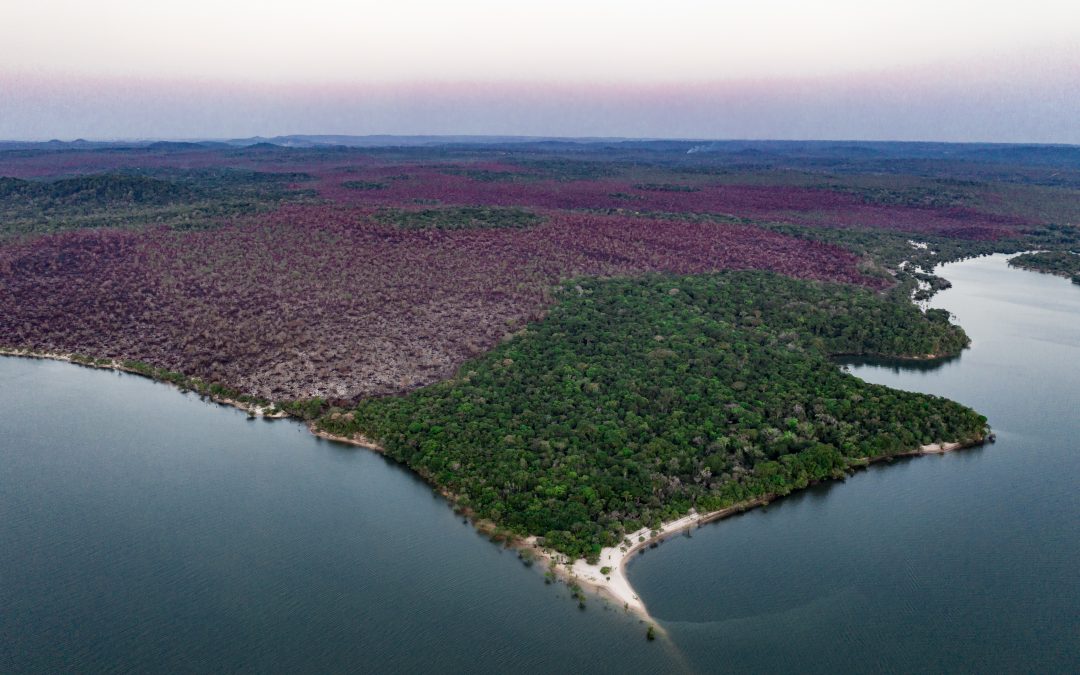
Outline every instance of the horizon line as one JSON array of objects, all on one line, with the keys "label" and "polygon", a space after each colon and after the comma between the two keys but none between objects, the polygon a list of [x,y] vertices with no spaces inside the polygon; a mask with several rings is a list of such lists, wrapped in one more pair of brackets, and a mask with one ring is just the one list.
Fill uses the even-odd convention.
[{"label": "horizon line", "polygon": [[[272,141],[286,139],[325,139],[330,138],[353,139],[433,139],[431,144],[438,144],[440,139],[493,139],[489,141],[476,141],[476,145],[495,144],[506,141],[592,143],[616,142],[751,143],[840,143],[924,145],[985,145],[1059,147],[1080,148],[1080,143],[1059,142],[982,140],[962,141],[881,139],[809,137],[797,138],[747,137],[609,136],[584,135],[580,136],[523,134],[427,133],[396,134],[392,133],[314,133],[294,134],[285,133],[269,136],[260,135],[231,137],[169,137],[92,137],[33,139],[0,138],[0,144],[27,144],[32,145],[88,143],[101,144],[202,143],[228,143],[241,144],[251,140],[250,144],[267,143],[288,149],[293,148]],[[320,144],[329,147],[350,147],[328,141]]]}]

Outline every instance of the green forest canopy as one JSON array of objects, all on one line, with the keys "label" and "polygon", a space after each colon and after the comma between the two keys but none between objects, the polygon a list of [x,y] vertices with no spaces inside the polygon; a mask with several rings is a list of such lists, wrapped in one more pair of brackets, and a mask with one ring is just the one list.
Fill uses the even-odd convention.
[{"label": "green forest canopy", "polygon": [[168,226],[177,229],[204,229],[220,225],[229,217],[269,210],[287,202],[311,198],[311,192],[289,186],[311,180],[307,174],[261,172],[224,168],[199,170],[149,169],[68,177],[52,180],[29,180],[0,176],[0,244],[6,238],[44,234],[75,229],[111,227],[141,229],[150,226]]},{"label": "green forest canopy", "polygon": [[1062,276],[1071,277],[1075,283],[1080,283],[1080,254],[1067,251],[1041,251],[1043,252],[1027,253],[1011,258],[1008,263],[1013,266],[1025,269]]},{"label": "green forest canopy", "polygon": [[643,526],[655,527],[694,508],[706,512],[764,494],[786,494],[815,480],[841,475],[853,462],[905,452],[931,442],[980,439],[987,420],[968,408],[942,398],[871,385],[841,371],[829,356],[840,354],[911,356],[957,354],[969,341],[943,310],[921,311],[906,299],[902,286],[887,296],[847,285],[800,281],[764,272],[727,272],[703,276],[581,280],[563,285],[560,302],[547,319],[462,368],[455,378],[401,397],[367,400],[351,411],[333,410],[317,422],[320,428],[342,436],[360,433],[378,440],[390,456],[405,463],[455,497],[460,506],[519,535],[541,535],[546,544],[570,555],[591,557]]}]

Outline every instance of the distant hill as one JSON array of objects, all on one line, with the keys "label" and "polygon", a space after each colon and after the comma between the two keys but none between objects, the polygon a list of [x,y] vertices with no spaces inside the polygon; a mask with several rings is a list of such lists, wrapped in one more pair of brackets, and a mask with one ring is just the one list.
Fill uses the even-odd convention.
[{"label": "distant hill", "polygon": [[140,151],[179,153],[191,151],[224,150],[237,153],[302,149],[317,152],[352,149],[405,149],[442,148],[452,151],[517,151],[579,154],[615,150],[650,155],[669,154],[674,161],[679,154],[694,163],[737,165],[770,165],[806,168],[831,169],[838,166],[890,173],[898,170],[924,172],[934,163],[943,161],[979,164],[984,166],[1009,165],[1080,171],[1080,146],[1070,145],[913,142],[872,141],[806,141],[655,139],[479,135],[283,135],[222,140],[184,140],[90,141],[86,140],[34,142],[0,142],[0,151],[50,152],[79,150]]},{"label": "distant hill", "polygon": [[618,138],[584,137],[580,138],[560,137],[465,135],[367,135],[360,136],[347,135],[287,135],[271,137],[255,137],[225,141],[228,145],[239,146],[247,146],[267,144],[289,147],[311,148],[325,146],[366,147],[388,147],[442,145],[485,145],[515,143],[558,142],[585,144],[601,142],[622,142],[636,139]]},{"label": "distant hill", "polygon": [[159,151],[174,151],[197,150],[205,150],[209,144],[202,143],[173,141],[157,141],[146,146],[147,149]]}]

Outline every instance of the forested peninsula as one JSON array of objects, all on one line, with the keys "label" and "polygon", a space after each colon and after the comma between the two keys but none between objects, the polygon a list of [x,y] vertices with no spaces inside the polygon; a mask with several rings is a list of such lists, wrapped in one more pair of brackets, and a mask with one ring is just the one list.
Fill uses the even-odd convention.
[{"label": "forested peninsula", "polygon": [[145,375],[264,417],[294,416],[322,436],[373,447],[414,470],[489,536],[567,562],[597,563],[613,549],[630,550],[672,523],[756,505],[875,460],[978,443],[988,435],[987,418],[955,401],[869,384],[843,371],[838,356],[934,359],[959,355],[969,340],[946,312],[916,305],[950,284],[932,272],[939,263],[992,252],[1044,251],[1014,258],[1012,264],[1077,277],[1080,211],[1080,154],[1073,148],[956,146],[934,144],[634,141],[617,143],[506,143],[377,148],[179,143],[78,147],[48,144],[0,148],[0,353],[48,357]]},{"label": "forested peninsula", "polygon": [[843,475],[852,465],[942,442],[977,442],[986,435],[986,417],[946,399],[868,384],[843,372],[829,357],[844,354],[917,358],[958,354],[969,339],[940,309],[923,312],[904,298],[836,284],[798,281],[767,272],[727,272],[712,275],[576,281],[561,286],[560,301],[545,320],[532,325],[485,356],[464,365],[453,379],[404,396],[367,400],[351,409],[334,409],[317,421],[317,428],[343,438],[361,434],[447,492],[462,511],[505,530],[506,538],[539,535],[541,544],[573,557],[596,558],[603,547],[617,546],[628,533],[685,515],[689,510],[712,511],[768,494],[782,495],[816,481]]},{"label": "forested peninsula", "polygon": [[1015,267],[1070,278],[1076,284],[1080,284],[1080,254],[1070,251],[1043,251],[1022,254],[1010,259],[1009,264]]}]

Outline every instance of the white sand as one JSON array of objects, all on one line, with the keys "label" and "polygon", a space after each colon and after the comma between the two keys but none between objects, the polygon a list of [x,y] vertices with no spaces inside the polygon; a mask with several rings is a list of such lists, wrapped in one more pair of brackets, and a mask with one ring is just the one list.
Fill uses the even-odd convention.
[{"label": "white sand", "polygon": [[[648,528],[643,528],[627,536],[621,547],[608,547],[601,550],[598,564],[592,565],[581,558],[568,565],[567,557],[552,551],[537,548],[535,536],[528,538],[523,544],[533,549],[537,558],[552,566],[553,572],[569,583],[576,583],[597,593],[645,620],[651,620],[646,607],[629,582],[626,575],[626,566],[638,551],[654,543],[696,528],[705,523],[724,518],[766,504],[775,499],[775,494],[761,497],[704,514],[693,512],[681,518],[664,524],[655,533]],[[942,454],[974,444],[953,442],[923,445],[907,455]],[[600,572],[603,567],[611,568],[606,576]]]}]

